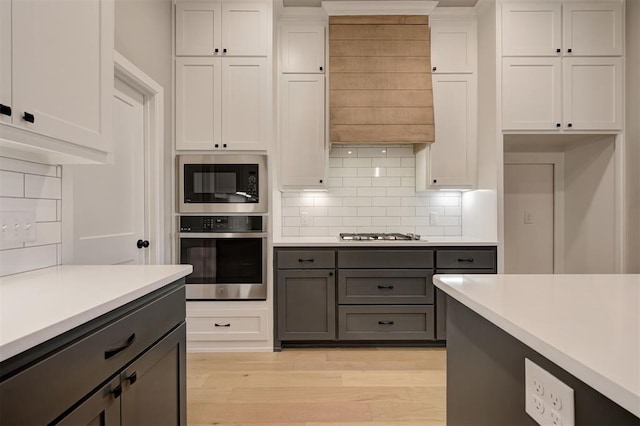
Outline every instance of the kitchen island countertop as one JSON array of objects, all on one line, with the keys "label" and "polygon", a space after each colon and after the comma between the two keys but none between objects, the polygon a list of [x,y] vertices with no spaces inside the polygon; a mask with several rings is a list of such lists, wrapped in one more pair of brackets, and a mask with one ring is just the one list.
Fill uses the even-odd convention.
[{"label": "kitchen island countertop", "polygon": [[0,362],[9,358],[152,292],[185,276],[192,272],[192,265],[117,265],[83,266],[63,265],[4,277],[0,278]]},{"label": "kitchen island countertop", "polygon": [[495,246],[498,242],[468,237],[456,236],[424,236],[419,240],[396,241],[392,240],[345,241],[336,236],[325,236],[323,237],[282,237],[274,240],[272,244],[276,247],[400,247],[407,246],[411,247],[430,246]]},{"label": "kitchen island countertop", "polygon": [[640,417],[640,275],[438,275],[434,276],[434,284],[448,295],[511,335],[636,416]]}]

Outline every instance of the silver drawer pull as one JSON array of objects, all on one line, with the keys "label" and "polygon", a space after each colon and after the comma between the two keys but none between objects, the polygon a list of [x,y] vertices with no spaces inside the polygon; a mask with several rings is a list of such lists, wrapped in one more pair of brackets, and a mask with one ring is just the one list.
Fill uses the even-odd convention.
[{"label": "silver drawer pull", "polygon": [[390,320],[392,321],[378,321],[378,324],[381,325],[394,325],[394,321]]},{"label": "silver drawer pull", "polygon": [[223,324],[215,323],[215,327],[230,327],[230,323]]},{"label": "silver drawer pull", "polygon": [[378,289],[387,289],[391,290],[394,289],[394,285],[377,285]]}]

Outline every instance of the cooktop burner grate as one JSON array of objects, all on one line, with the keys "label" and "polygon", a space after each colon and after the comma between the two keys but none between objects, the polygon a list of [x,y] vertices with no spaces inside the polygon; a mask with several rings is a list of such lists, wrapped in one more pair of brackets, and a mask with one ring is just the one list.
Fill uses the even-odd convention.
[{"label": "cooktop burner grate", "polygon": [[398,241],[420,240],[420,235],[411,233],[404,234],[398,233],[340,233],[339,235],[341,240],[369,241],[373,240]]}]

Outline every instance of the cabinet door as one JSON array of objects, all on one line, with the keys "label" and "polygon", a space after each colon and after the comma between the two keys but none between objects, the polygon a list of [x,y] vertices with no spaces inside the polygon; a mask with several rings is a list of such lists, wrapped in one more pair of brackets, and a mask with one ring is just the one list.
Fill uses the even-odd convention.
[{"label": "cabinet door", "polygon": [[118,376],[93,394],[79,406],[61,420],[57,425],[62,426],[79,426],[83,425],[92,426],[116,426],[120,425],[120,416],[121,412],[120,399],[119,395],[121,394],[120,377]]},{"label": "cabinet door", "polygon": [[561,99],[562,81],[561,58],[503,58],[502,75],[502,120],[503,130],[547,130],[556,129],[562,126],[562,106]]},{"label": "cabinet door", "polygon": [[11,43],[11,17],[12,1],[0,1],[0,104],[2,105],[0,113],[0,122],[11,123],[11,115],[8,109],[13,106],[11,87],[12,83],[11,62],[11,52],[12,48]]},{"label": "cabinet door", "polygon": [[433,21],[430,23],[431,29],[431,58],[432,72],[437,74],[446,73],[473,73],[476,67],[477,57],[476,22],[468,22]]},{"label": "cabinet door", "polygon": [[325,92],[324,75],[314,75],[308,74],[298,75],[291,74],[281,76],[281,114],[280,143],[281,167],[280,182],[283,187],[302,188],[320,188],[325,186],[326,161],[327,153],[325,143],[325,107],[324,98]]},{"label": "cabinet door", "polygon": [[622,128],[623,101],[622,68],[622,58],[576,58],[563,58],[564,67],[563,71],[565,128],[576,130],[618,130]]},{"label": "cabinet door", "polygon": [[[113,77],[113,1],[96,0],[76,1],[72,0],[54,1],[21,0],[12,2],[12,75],[14,107],[14,123],[33,132],[71,143],[105,152],[111,149]],[[23,118],[25,113],[32,114],[34,118],[32,123]]]},{"label": "cabinet door", "polygon": [[459,75],[433,75],[434,112],[435,124],[435,142],[429,147],[429,183],[432,187],[447,186],[469,187],[475,185],[476,161],[476,121],[476,80],[474,75],[463,74]]},{"label": "cabinet door", "polygon": [[178,2],[176,5],[175,26],[176,36],[176,56],[212,56],[216,54],[221,54],[222,50],[221,37],[221,5],[218,3],[206,2]]},{"label": "cabinet door", "polygon": [[266,149],[266,140],[269,134],[268,99],[268,74],[266,58],[224,58],[222,62],[222,148],[238,150],[255,150]]},{"label": "cabinet door", "polygon": [[220,145],[221,133],[221,58],[176,58],[176,150],[211,150]]},{"label": "cabinet door", "polygon": [[155,345],[140,358],[124,370],[120,375],[123,389],[121,400],[123,425],[186,425],[186,326],[184,322],[181,325]]},{"label": "cabinet door", "polygon": [[561,2],[541,1],[539,2],[515,2],[502,4],[502,55],[507,56],[550,56],[559,55],[562,48],[561,29]]},{"label": "cabinet door", "polygon": [[614,55],[619,56],[623,54],[623,31],[622,12],[623,4],[619,2],[568,2],[563,5],[563,43],[564,53],[579,56],[609,56]]},{"label": "cabinet door", "polygon": [[222,44],[223,54],[237,56],[266,56],[268,47],[267,42],[272,38],[269,36],[268,25],[267,12],[265,3],[244,3],[235,1],[222,4]]},{"label": "cabinet door", "polygon": [[286,73],[323,73],[325,69],[325,27],[321,24],[283,24],[280,31],[281,53],[281,72]]},{"label": "cabinet door", "polygon": [[277,270],[277,340],[336,340],[336,311],[335,278],[333,270]]}]

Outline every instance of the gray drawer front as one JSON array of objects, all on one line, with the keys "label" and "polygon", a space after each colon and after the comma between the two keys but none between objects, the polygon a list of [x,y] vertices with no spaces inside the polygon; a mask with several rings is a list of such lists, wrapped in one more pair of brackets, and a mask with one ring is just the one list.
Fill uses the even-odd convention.
[{"label": "gray drawer front", "polygon": [[[130,313],[118,320],[70,345],[0,384],[0,423],[13,425],[26,424],[48,424],[91,391],[97,384],[101,383],[123,367],[175,326],[184,321],[186,308],[185,303],[185,290],[183,285],[174,291]],[[10,407],[18,407],[24,404],[24,395],[29,395],[30,410],[15,410]],[[106,351],[127,345],[129,340],[131,345],[106,359]],[[11,414],[20,416],[19,420],[10,418]],[[38,386],[37,383],[47,383],[49,386]],[[130,338],[135,334],[135,339]]]},{"label": "gray drawer front", "polygon": [[436,268],[473,269],[493,269],[496,267],[495,252],[491,250],[438,250],[436,256]]},{"label": "gray drawer front", "polygon": [[335,250],[279,250],[277,253],[277,268],[282,269],[331,269],[335,268]]},{"label": "gray drawer front", "polygon": [[339,340],[431,340],[435,338],[433,306],[339,306]]},{"label": "gray drawer front", "polygon": [[414,269],[370,270],[340,270],[338,278],[339,303],[344,304],[433,304],[433,286],[432,282],[433,270],[429,269]]},{"label": "gray drawer front", "polygon": [[396,268],[433,268],[433,250],[413,250],[391,249],[374,249],[370,250],[338,250],[338,268],[380,268],[389,269]]}]

